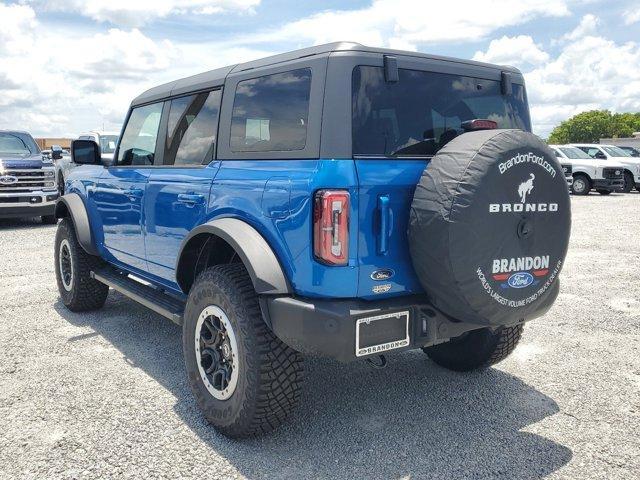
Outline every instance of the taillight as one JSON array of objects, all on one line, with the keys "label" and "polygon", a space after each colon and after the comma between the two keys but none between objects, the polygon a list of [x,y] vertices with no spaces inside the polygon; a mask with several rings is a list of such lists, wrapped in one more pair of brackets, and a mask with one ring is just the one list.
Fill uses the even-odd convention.
[{"label": "taillight", "polygon": [[342,190],[320,190],[315,193],[314,202],[313,229],[314,255],[319,261],[332,265],[346,265],[348,261],[349,233],[349,219],[350,199],[348,191]]},{"label": "taillight", "polygon": [[497,122],[491,120],[485,119],[475,119],[468,121],[462,122],[461,127],[466,131],[472,131],[483,130],[496,129],[498,125]]}]

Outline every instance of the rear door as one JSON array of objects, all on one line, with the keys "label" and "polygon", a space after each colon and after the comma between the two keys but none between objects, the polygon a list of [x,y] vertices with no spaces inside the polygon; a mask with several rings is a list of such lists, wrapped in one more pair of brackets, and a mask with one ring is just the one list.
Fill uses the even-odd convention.
[{"label": "rear door", "polygon": [[156,145],[163,106],[161,102],[134,108],[130,113],[118,151],[117,162],[104,170],[97,184],[95,193],[93,197],[101,224],[104,246],[114,259],[126,265],[142,271],[147,271],[142,223],[144,195],[149,174],[156,161]]},{"label": "rear door", "polygon": [[500,72],[486,69],[474,72],[482,78],[465,75],[459,65],[453,65],[449,62],[428,65],[428,70],[417,61],[399,61],[398,80],[388,82],[383,66],[361,65],[354,67],[352,78],[352,146],[359,183],[359,296],[370,297],[382,294],[398,294],[422,291],[412,267],[407,236],[410,211],[414,190],[426,166],[435,153],[455,137],[463,133],[462,122],[479,118],[491,119],[498,123],[499,128],[519,128],[530,131],[530,126],[523,85],[513,83],[513,94],[508,97],[501,94]]},{"label": "rear door", "polygon": [[221,90],[217,89],[175,98],[166,103],[167,114],[161,127],[160,143],[163,150],[163,164],[149,173],[144,205],[144,218],[146,251],[149,272],[170,284],[174,285],[176,262],[182,240],[194,227],[204,221],[211,185],[220,164],[215,160],[215,150],[221,94]]}]

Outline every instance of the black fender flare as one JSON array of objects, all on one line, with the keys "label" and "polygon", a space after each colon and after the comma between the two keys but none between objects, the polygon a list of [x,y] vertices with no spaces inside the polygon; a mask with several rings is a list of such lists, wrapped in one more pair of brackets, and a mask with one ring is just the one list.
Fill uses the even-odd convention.
[{"label": "black fender flare", "polygon": [[192,230],[183,240],[181,244],[176,266],[176,277],[179,278],[181,270],[184,266],[183,262],[183,251],[192,239],[199,235],[208,234],[218,237],[226,242],[233,248],[244,264],[250,276],[255,289],[258,294],[276,295],[285,295],[293,293],[291,287],[277,257],[270,246],[261,234],[253,227],[244,221],[233,218],[218,218],[203,224]]},{"label": "black fender flare", "polygon": [[81,196],[76,193],[72,193],[64,195],[57,200],[54,214],[57,219],[66,217],[70,217],[72,221],[78,241],[82,248],[90,255],[98,256],[99,254],[94,241],[86,208]]}]

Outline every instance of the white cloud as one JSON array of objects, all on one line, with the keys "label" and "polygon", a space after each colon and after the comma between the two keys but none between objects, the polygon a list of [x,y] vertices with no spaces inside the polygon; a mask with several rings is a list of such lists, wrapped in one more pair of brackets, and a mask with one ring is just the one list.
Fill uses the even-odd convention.
[{"label": "white cloud", "polygon": [[90,18],[99,22],[107,22],[117,25],[132,27],[141,26],[157,19],[166,17],[173,14],[197,13],[203,15],[217,14],[229,11],[252,13],[261,0],[108,0],[26,0],[27,2],[49,11],[73,12]]},{"label": "white cloud", "polygon": [[31,6],[10,6],[0,3],[0,17],[11,20],[11,27],[0,31],[0,128],[18,128],[32,131],[35,135],[75,136],[82,130],[105,127],[111,130],[118,130],[131,100],[147,88],[178,78],[217,67],[261,57],[275,52],[245,48],[230,48],[217,51],[216,55],[202,55],[216,50],[215,46],[204,44],[188,44],[152,39],[137,29],[126,30],[115,28],[90,35],[77,31],[42,28]]},{"label": "white cloud", "polygon": [[626,10],[623,14],[624,21],[625,25],[631,25],[640,22],[640,7],[636,6],[635,8]]},{"label": "white cloud", "polygon": [[567,44],[557,56],[544,65],[525,74],[535,128],[540,135],[547,135],[556,124],[577,112],[593,109],[609,109],[615,111],[640,111],[640,44],[633,42],[619,44],[602,37],[588,36]]},{"label": "white cloud", "polygon": [[30,34],[36,26],[35,13],[31,7],[20,5],[6,5],[0,2],[0,17],[2,21],[0,28],[0,54],[17,53],[27,53],[32,45]]},{"label": "white cloud", "polygon": [[440,42],[465,42],[478,41],[500,28],[522,24],[536,17],[555,17],[569,15],[567,0],[524,0],[517,2],[510,0],[458,0],[455,4],[444,2],[431,2],[427,4],[422,0],[374,0],[370,6],[355,10],[336,10],[322,12],[287,24],[271,32],[248,36],[239,40],[247,42],[286,41],[319,44],[341,40],[351,40],[371,45],[400,47],[416,51],[417,45]]},{"label": "white cloud", "polygon": [[545,62],[549,59],[549,55],[538,46],[530,36],[520,35],[521,36],[511,37],[503,36],[502,38],[491,41],[486,52],[479,51],[474,54],[474,60],[505,65],[520,66],[526,64],[535,65],[539,65]]},{"label": "white cloud", "polygon": [[588,14],[583,16],[578,26],[573,30],[562,37],[563,40],[567,40],[572,41],[584,37],[597,31],[598,26],[601,22],[594,14]]}]

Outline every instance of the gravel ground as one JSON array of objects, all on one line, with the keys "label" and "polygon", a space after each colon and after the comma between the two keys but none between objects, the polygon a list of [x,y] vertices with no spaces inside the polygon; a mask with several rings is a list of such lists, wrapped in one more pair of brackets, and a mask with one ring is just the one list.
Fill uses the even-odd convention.
[{"label": "gravel ground", "polygon": [[573,197],[573,232],[559,299],[548,315],[527,325],[522,342],[511,357],[495,368],[473,374],[456,374],[437,367],[420,351],[393,355],[386,370],[375,370],[363,363],[344,365],[322,359],[307,359],[307,379],[300,408],[283,428],[261,439],[240,442],[225,439],[203,421],[192,398],[183,372],[179,327],[112,291],[103,311],[81,315],[68,312],[59,302],[53,267],[54,228],[34,221],[0,221],[0,386],[0,478],[471,478],[637,478],[640,469],[640,292],[640,194]]}]

